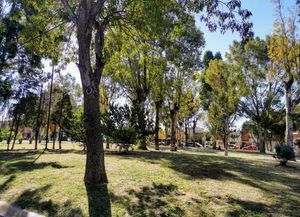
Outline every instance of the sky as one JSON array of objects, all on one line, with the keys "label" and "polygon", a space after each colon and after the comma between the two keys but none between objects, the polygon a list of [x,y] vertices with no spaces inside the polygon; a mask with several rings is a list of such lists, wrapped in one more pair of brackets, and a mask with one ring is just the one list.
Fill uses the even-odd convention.
[{"label": "sky", "polygon": [[[273,28],[273,23],[275,19],[275,6],[272,2],[272,0],[242,0],[242,7],[252,12],[251,20],[253,24],[253,31],[255,35],[259,37],[264,39],[266,35],[271,35]],[[238,33],[233,33],[229,31],[222,35],[219,31],[214,32],[210,32],[204,24],[199,22],[199,18],[196,23],[201,30],[204,34],[205,41],[206,41],[204,50],[210,50],[214,53],[220,51],[224,58],[226,52],[228,52],[230,44],[232,44],[233,40],[240,40]],[[73,75],[76,79],[79,84],[80,82],[80,77],[79,72],[77,67],[73,62],[66,67],[65,73],[69,73]],[[282,0],[285,12],[288,13],[290,9],[294,10],[296,0]],[[241,126],[245,119],[239,119],[236,123],[237,128],[241,128]],[[50,70],[49,66],[46,66],[47,71],[51,71]]]}]

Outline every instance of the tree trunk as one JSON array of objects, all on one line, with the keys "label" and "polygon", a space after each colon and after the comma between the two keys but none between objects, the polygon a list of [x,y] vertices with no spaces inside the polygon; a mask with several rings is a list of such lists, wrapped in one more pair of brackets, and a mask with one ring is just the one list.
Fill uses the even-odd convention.
[{"label": "tree trunk", "polygon": [[53,64],[52,67],[51,81],[50,88],[49,105],[48,108],[48,116],[47,123],[46,138],[45,149],[48,149],[49,135],[49,127],[50,123],[51,111],[52,95],[53,84],[54,70],[54,64],[52,63]]},{"label": "tree trunk", "polygon": [[54,126],[53,139],[53,144],[52,149],[55,149],[55,144],[57,133],[56,134],[57,129],[57,125],[56,122]]},{"label": "tree trunk", "polygon": [[[103,141],[101,130],[99,95],[99,87],[102,71],[94,72],[91,65],[91,48],[92,28],[92,24],[89,23],[88,16],[85,11],[81,11],[79,25],[77,28],[78,50],[79,67],[84,95],[84,123],[86,143],[86,163],[84,181],[87,186],[95,186],[106,183],[108,182],[105,169]],[[83,6],[80,10],[84,10]],[[99,58],[99,54],[95,55]],[[97,64],[101,64],[98,61]]]},{"label": "tree trunk", "polygon": [[172,109],[170,112],[171,116],[171,139],[170,150],[173,151],[177,151],[176,144],[176,136],[177,120],[177,111],[176,109]]},{"label": "tree trunk", "polygon": [[[188,143],[188,125],[189,124],[185,123],[185,143],[186,147]],[[195,143],[193,143],[194,148],[195,147]]]},{"label": "tree trunk", "polygon": [[100,119],[99,96],[99,89],[96,84],[91,94],[89,88],[84,88],[84,116],[85,122],[86,144],[87,153],[86,160],[86,164],[85,175],[84,180],[87,185],[97,185],[103,183],[107,183],[107,176],[105,171],[104,156],[103,141],[100,126]]},{"label": "tree trunk", "polygon": [[290,114],[292,110],[292,92],[291,87],[292,82],[290,81],[285,84],[285,98],[286,114],[286,118],[285,116],[286,122],[285,140],[285,143],[290,146],[293,146],[293,124],[292,119],[290,115]]},{"label": "tree trunk", "polygon": [[17,115],[16,122],[16,126],[14,134],[13,144],[12,145],[11,150],[14,150],[15,141],[18,133],[19,128],[19,124],[20,120],[18,116]]},{"label": "tree trunk", "polygon": [[156,113],[155,122],[155,150],[159,150],[159,129],[160,115],[161,103],[162,102],[159,101],[155,102]]},{"label": "tree trunk", "polygon": [[164,127],[165,125],[165,145],[167,145],[168,131],[168,126],[166,121]]},{"label": "tree trunk", "polygon": [[106,137],[106,149],[110,149],[110,142],[109,137]]},{"label": "tree trunk", "polygon": [[15,117],[13,117],[12,124],[10,129],[10,133],[9,138],[7,142],[7,151],[8,151],[10,147],[9,147],[12,135],[13,129],[13,127],[15,123]]},{"label": "tree trunk", "polygon": [[144,106],[145,100],[140,99],[137,106],[138,106],[137,112],[138,124],[140,133],[139,138],[140,141],[139,146],[138,148],[142,150],[147,150],[146,141],[146,127],[145,114],[145,110]]},{"label": "tree trunk", "polygon": [[195,138],[196,130],[197,120],[196,117],[193,121],[193,130],[192,128],[193,132],[193,144],[195,147],[195,141],[196,143]]},{"label": "tree trunk", "polygon": [[37,149],[38,140],[40,128],[40,124],[41,112],[42,105],[43,89],[43,85],[41,85],[40,96],[38,108],[38,112],[36,120],[35,138],[35,145],[34,149]]},{"label": "tree trunk", "polygon": [[227,135],[224,135],[223,137],[223,141],[225,153],[225,156],[228,156],[228,148],[227,139]]}]

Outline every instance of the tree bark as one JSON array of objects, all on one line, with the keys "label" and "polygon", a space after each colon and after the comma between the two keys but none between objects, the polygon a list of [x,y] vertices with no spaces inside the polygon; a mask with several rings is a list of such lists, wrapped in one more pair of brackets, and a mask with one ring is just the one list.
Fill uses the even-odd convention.
[{"label": "tree bark", "polygon": [[160,115],[161,103],[162,105],[161,101],[156,101],[158,102],[155,102],[156,113],[155,122],[155,150],[159,150],[159,129],[160,119]]},{"label": "tree bark", "polygon": [[[188,143],[188,125],[185,120],[185,145],[189,144]],[[193,143],[194,148],[195,147],[195,143]]]},{"label": "tree bark", "polygon": [[86,164],[84,180],[87,186],[96,186],[108,182],[105,169],[104,156],[103,140],[100,127],[100,115],[99,92],[99,86],[101,77],[102,69],[94,73],[91,64],[91,53],[92,25],[90,22],[88,15],[83,7],[79,13],[80,15],[77,28],[77,35],[79,51],[78,53],[79,57],[79,66],[84,96],[84,119],[86,142]]},{"label": "tree bark", "polygon": [[227,135],[223,135],[223,141],[225,153],[225,156],[228,156],[228,148],[227,139]]},{"label": "tree bark", "polygon": [[177,120],[177,111],[175,107],[173,110],[172,108],[170,112],[171,118],[171,139],[170,150],[173,151],[177,151],[176,144],[176,136]]},{"label": "tree bark", "polygon": [[46,138],[45,149],[48,149],[49,135],[49,129],[50,123],[51,111],[52,95],[53,84],[54,70],[54,64],[52,63],[53,64],[52,67],[51,81],[50,88],[49,105],[48,108],[48,116],[47,123]]},{"label": "tree bark", "polygon": [[109,137],[106,137],[106,149],[110,149],[110,142]]},{"label": "tree bark", "polygon": [[15,123],[15,117],[13,117],[12,124],[10,129],[10,133],[9,138],[7,142],[7,151],[8,151],[10,147],[9,147],[12,135],[13,129],[13,127]]},{"label": "tree bark", "polygon": [[34,149],[37,149],[38,143],[39,134],[41,121],[40,122],[41,114],[42,103],[43,91],[43,85],[41,85],[40,96],[38,108],[38,112],[36,122],[35,137],[35,145]]},{"label": "tree bark", "polygon": [[286,124],[285,139],[285,143],[290,146],[293,146],[293,124],[292,119],[290,115],[290,114],[292,110],[292,92],[291,87],[292,82],[291,80],[285,84],[285,99],[286,115],[285,120],[286,118]]},{"label": "tree bark", "polygon": [[84,100],[84,114],[85,122],[86,144],[87,153],[86,162],[85,176],[84,180],[87,185],[95,185],[103,183],[107,183],[107,176],[105,171],[104,156],[103,141],[101,133],[100,124],[100,120],[99,97],[99,88],[93,88],[93,94],[89,94],[89,88],[84,88],[85,95]]},{"label": "tree bark", "polygon": [[19,128],[20,116],[19,118],[17,114],[16,121],[16,126],[14,134],[13,144],[12,145],[11,150],[14,150],[15,141],[18,133]]},{"label": "tree bark", "polygon": [[55,149],[55,145],[57,133],[56,130],[57,132],[57,125],[55,122],[54,126],[53,139],[53,144],[52,149]]}]

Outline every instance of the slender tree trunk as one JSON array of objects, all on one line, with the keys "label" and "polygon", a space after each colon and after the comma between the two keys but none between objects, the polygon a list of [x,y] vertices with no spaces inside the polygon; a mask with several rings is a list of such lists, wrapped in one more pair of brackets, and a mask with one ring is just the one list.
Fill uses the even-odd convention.
[{"label": "slender tree trunk", "polygon": [[164,125],[165,127],[165,145],[167,145],[168,133],[168,125],[166,121]]},{"label": "slender tree trunk", "polygon": [[227,135],[223,135],[223,141],[225,153],[225,156],[228,156],[228,148],[227,139]]},{"label": "slender tree trunk", "polygon": [[59,135],[58,133],[59,139],[58,137],[59,143],[59,149],[62,149],[61,143],[62,139],[62,123],[63,109],[63,105],[65,94],[65,92],[62,97],[61,103],[60,105],[59,120],[58,119],[59,127]]},{"label": "slender tree trunk", "polygon": [[193,132],[193,143],[195,147],[195,141],[196,143],[195,139],[196,129],[197,121],[196,117],[193,121],[193,130],[192,128]]},{"label": "slender tree trunk", "polygon": [[294,145],[293,144],[293,124],[292,119],[290,115],[290,114],[292,110],[292,96],[291,83],[289,82],[288,81],[285,85],[285,99],[286,115],[285,120],[286,118],[286,124],[285,139],[285,143],[290,146]]},{"label": "slender tree trunk", "polygon": [[7,142],[7,151],[8,151],[10,147],[9,147],[11,140],[12,137],[13,127],[15,123],[15,119],[17,118],[13,117],[12,124],[10,129],[10,133],[9,138]]},{"label": "slender tree trunk", "polygon": [[176,109],[172,109],[170,112],[171,116],[171,139],[170,150],[173,151],[177,151],[176,144],[176,136],[177,120],[177,111]]},{"label": "slender tree trunk", "polygon": [[15,142],[18,132],[19,128],[19,125],[20,119],[17,115],[16,121],[16,125],[14,135],[13,143],[11,149],[12,150],[14,150]]},{"label": "slender tree trunk", "polygon": [[139,138],[140,140],[139,149],[143,150],[147,150],[146,139],[146,127],[145,114],[145,110],[144,105],[145,101],[144,99],[140,99],[137,106],[138,106],[137,112],[138,124],[140,133]]},{"label": "slender tree trunk", "polygon": [[40,126],[41,111],[42,105],[43,89],[43,85],[41,85],[40,96],[38,108],[38,112],[36,120],[35,138],[35,145],[34,149],[37,149],[38,140],[39,136]]},{"label": "slender tree trunk", "polygon": [[[189,124],[185,123],[185,145],[189,144],[188,143],[188,125]],[[195,143],[193,143],[193,144],[195,148]]]},{"label": "slender tree trunk", "polygon": [[53,84],[54,70],[54,65],[53,63],[52,68],[51,80],[50,89],[49,105],[48,108],[48,116],[47,123],[46,138],[45,149],[48,149],[49,135],[49,127],[50,123],[51,111],[52,95]]},{"label": "slender tree trunk", "polygon": [[159,131],[160,117],[161,101],[156,101],[158,102],[155,102],[156,113],[155,122],[155,150],[159,150]]},{"label": "slender tree trunk", "polygon": [[57,132],[57,125],[56,122],[54,126],[53,139],[53,144],[52,149],[55,149],[55,143],[57,134],[56,130]]}]

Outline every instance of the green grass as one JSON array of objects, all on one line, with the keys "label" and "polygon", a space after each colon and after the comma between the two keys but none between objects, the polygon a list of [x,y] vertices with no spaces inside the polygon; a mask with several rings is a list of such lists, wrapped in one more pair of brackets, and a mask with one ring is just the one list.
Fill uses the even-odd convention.
[{"label": "green grass", "polygon": [[[23,208],[41,213],[47,216],[132,216],[136,217],[169,216],[252,216],[258,217],[267,216],[299,216],[300,210],[300,162],[290,162],[291,168],[275,167],[278,163],[269,155],[252,154],[237,152],[230,152],[228,157],[224,157],[222,152],[207,150],[198,151],[188,150],[181,150],[176,153],[172,153],[166,150],[158,151],[134,152],[130,154],[122,155],[111,152],[106,152],[106,167],[110,184],[94,189],[86,189],[83,182],[85,155],[76,144],[64,143],[64,151],[47,151],[41,155],[42,151],[26,150],[17,150],[12,152],[0,151],[0,198]],[[16,144],[16,149],[23,148],[32,148],[29,144]],[[0,145],[1,149],[5,149],[5,144]]]}]

